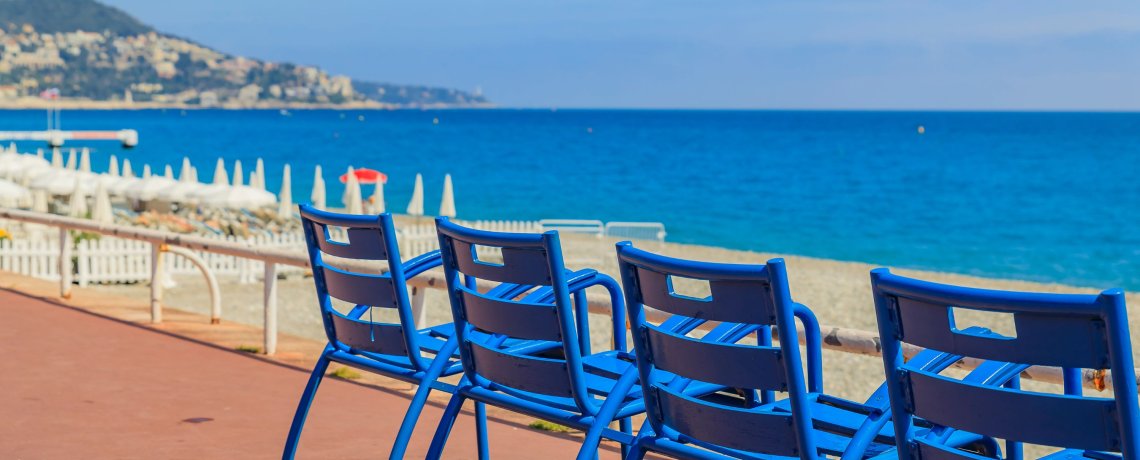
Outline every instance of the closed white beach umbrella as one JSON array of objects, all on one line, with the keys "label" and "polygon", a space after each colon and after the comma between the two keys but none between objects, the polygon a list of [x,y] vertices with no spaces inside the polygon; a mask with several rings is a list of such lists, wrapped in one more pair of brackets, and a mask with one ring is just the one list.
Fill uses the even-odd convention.
[{"label": "closed white beach umbrella", "polygon": [[234,164],[233,175],[233,186],[243,186],[243,171],[242,164],[240,160],[236,160]]},{"label": "closed white beach umbrella", "polygon": [[179,174],[179,181],[186,181],[190,180],[192,173],[193,167],[188,157],[184,157],[182,161],[181,168]]},{"label": "closed white beach umbrella", "polygon": [[375,189],[373,194],[369,201],[371,206],[372,212],[377,213],[382,213],[386,211],[386,207],[384,195],[384,184],[381,180],[375,183]]},{"label": "closed white beach umbrella", "polygon": [[0,206],[5,207],[26,207],[32,205],[32,192],[28,189],[13,182],[8,180],[4,180],[0,179]]},{"label": "closed white beach umbrella", "polygon": [[250,181],[250,186],[263,190],[266,190],[265,176],[264,163],[262,159],[258,158],[255,165],[255,169]]},{"label": "closed white beach umbrella", "polygon": [[124,159],[122,163],[123,166],[121,172],[119,180],[111,182],[105,182],[108,192],[113,196],[123,196],[127,188],[139,180],[135,176],[129,159]]},{"label": "closed white beach umbrella", "polygon": [[90,153],[89,149],[85,147],[81,151],[78,170],[82,172],[90,173],[92,171],[91,166]]},{"label": "closed white beach umbrella", "polygon": [[77,170],[78,166],[78,158],[76,149],[71,148],[68,155],[66,165],[66,169],[71,170]]},{"label": "closed white beach umbrella", "polygon": [[325,210],[327,206],[326,193],[326,188],[324,180],[322,176],[322,169],[320,165],[316,165],[315,170],[313,184],[313,188],[310,197],[310,201],[313,207],[321,210]]},{"label": "closed white beach umbrella", "polygon": [[63,155],[59,148],[53,148],[51,158],[51,166],[58,169],[64,169],[64,164]]},{"label": "closed white beach umbrella", "polygon": [[291,216],[293,212],[293,207],[291,191],[291,169],[289,164],[286,164],[283,169],[282,182],[281,190],[278,197],[278,209],[277,214],[280,216]]},{"label": "closed white beach umbrella", "polygon": [[32,205],[31,210],[35,212],[44,213],[49,212],[49,197],[46,191],[41,190],[32,191]]},{"label": "closed white beach umbrella", "polygon": [[229,185],[229,181],[224,161],[223,159],[219,158],[216,164],[213,179],[213,185]]},{"label": "closed white beach umbrella", "polygon": [[150,178],[152,174],[151,169],[149,164],[144,164],[142,172],[141,178],[144,179]]},{"label": "closed white beach umbrella", "polygon": [[351,214],[363,214],[362,194],[359,183],[355,175],[352,167],[349,166],[345,192],[343,197],[343,201],[345,205],[345,212]]},{"label": "closed white beach umbrella", "polygon": [[91,212],[91,219],[97,223],[106,224],[113,224],[114,218],[110,197],[105,186],[101,184],[95,189],[94,202]]},{"label": "closed white beach umbrella", "polygon": [[87,194],[84,193],[80,185],[81,180],[75,178],[75,184],[74,191],[71,195],[69,202],[69,211],[68,215],[72,217],[87,217],[88,209],[86,198]]},{"label": "closed white beach umbrella", "polygon": [[440,206],[439,216],[455,217],[456,215],[453,186],[452,179],[450,174],[446,174],[443,189],[443,195]]},{"label": "closed white beach umbrella", "polygon": [[412,197],[407,208],[407,214],[414,216],[422,216],[424,212],[423,182],[421,174],[417,174],[415,180]]},{"label": "closed white beach umbrella", "polygon": [[348,201],[353,190],[353,184],[359,189],[359,184],[358,180],[354,176],[354,168],[350,166],[347,170],[348,171],[345,177],[345,182],[344,180],[345,187],[342,193],[341,202],[347,204]]},{"label": "closed white beach umbrella", "polygon": [[113,154],[110,157],[108,172],[104,174],[97,175],[98,186],[99,185],[103,186],[105,191],[109,194],[109,190],[115,185],[123,181],[123,178],[119,177],[119,169],[117,156]]},{"label": "closed white beach umbrella", "polygon": [[7,151],[13,153],[18,153],[15,142],[10,142]]}]

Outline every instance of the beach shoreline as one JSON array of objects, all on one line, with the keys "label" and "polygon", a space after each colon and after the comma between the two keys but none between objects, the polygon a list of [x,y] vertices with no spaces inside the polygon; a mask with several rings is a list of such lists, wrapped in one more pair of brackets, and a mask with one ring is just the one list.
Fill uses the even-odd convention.
[{"label": "beach shoreline", "polygon": [[13,99],[0,99],[0,110],[43,110],[50,109],[73,110],[146,110],[165,109],[188,110],[273,110],[277,109],[300,110],[413,110],[436,109],[476,109],[497,108],[492,104],[477,104],[463,105],[441,104],[412,105],[389,104],[373,101],[354,101],[342,103],[313,103],[274,101],[262,101],[252,104],[229,102],[216,105],[207,105],[140,101],[136,102],[88,100],[84,99],[62,99],[52,100],[30,97]]}]

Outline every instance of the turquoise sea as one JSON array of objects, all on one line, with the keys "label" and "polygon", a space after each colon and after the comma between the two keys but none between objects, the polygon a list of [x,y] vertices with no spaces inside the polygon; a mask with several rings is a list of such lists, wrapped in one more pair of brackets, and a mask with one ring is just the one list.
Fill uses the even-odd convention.
[{"label": "turquoise sea", "polygon": [[[158,169],[189,155],[207,181],[218,157],[242,161],[247,174],[257,157],[266,159],[270,188],[278,190],[282,164],[292,164],[295,198],[308,198],[315,164],[323,164],[332,202],[342,194],[336,178],[348,165],[376,168],[391,176],[385,191],[389,210],[402,211],[410,196],[415,173],[424,173],[428,213],[438,206],[444,173],[453,174],[460,219],[524,219],[561,218],[665,222],[671,241],[1008,278],[1140,290],[1140,113],[1091,113],[537,110],[350,111],[212,111],[149,110],[143,111],[65,111],[64,129],[137,129],[140,146],[127,152],[112,143],[68,144],[93,148],[95,169],[105,170],[110,153]],[[43,111],[0,111],[0,130],[44,129]],[[34,150],[39,144],[22,143],[22,150]]]}]

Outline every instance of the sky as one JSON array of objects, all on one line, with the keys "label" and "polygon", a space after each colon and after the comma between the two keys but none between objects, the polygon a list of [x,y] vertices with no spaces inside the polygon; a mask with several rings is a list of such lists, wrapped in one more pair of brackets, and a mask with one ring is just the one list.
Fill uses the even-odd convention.
[{"label": "sky", "polygon": [[197,0],[193,1],[103,0],[160,29],[236,55],[319,66],[357,79],[480,90],[497,105],[507,107],[806,109],[1088,110],[1140,110],[1140,3],[1133,0],[1073,1],[908,0],[810,1],[724,0],[710,2],[669,0],[580,0],[557,2],[525,0],[430,0],[407,2],[367,0]]}]

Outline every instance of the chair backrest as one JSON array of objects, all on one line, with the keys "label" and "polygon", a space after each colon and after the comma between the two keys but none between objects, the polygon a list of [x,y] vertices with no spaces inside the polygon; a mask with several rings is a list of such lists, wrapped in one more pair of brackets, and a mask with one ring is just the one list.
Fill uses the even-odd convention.
[{"label": "chair backrest", "polygon": [[[681,434],[689,441],[715,449],[721,447],[772,455],[817,458],[793,308],[783,259],[772,259],[765,266],[699,262],[667,257],[636,249],[628,241],[617,245],[618,260],[630,318],[649,422],[657,433],[677,440]],[[659,327],[647,321],[646,307],[672,315],[752,327],[759,332],[756,345],[716,341],[706,337],[700,340]],[[720,403],[684,395],[685,390],[700,382],[759,392],[785,391],[789,394],[792,413],[764,410],[750,406],[749,400]],[[711,295],[700,298],[678,294],[674,287],[675,277],[707,281]],[[778,326],[780,347],[771,346],[771,325]]]},{"label": "chair backrest", "polygon": [[[439,217],[436,222],[449,296],[451,302],[465,375],[474,384],[497,389],[525,398],[532,396],[562,398],[574,401],[571,405],[586,413],[597,411],[597,401],[587,392],[576,323],[588,318],[576,318],[568,287],[558,234],[553,231],[537,234],[491,232],[467,228]],[[494,298],[479,292],[477,280],[550,288],[554,303],[527,302],[525,297],[512,299]],[[507,338],[555,342],[554,350],[561,349],[561,356],[547,354],[542,356],[506,351],[496,345]],[[501,261],[480,260],[477,251],[479,247],[492,248],[501,254]]]},{"label": "chair backrest", "polygon": [[[414,319],[412,314],[392,217],[387,213],[376,215],[351,215],[322,211],[307,205],[300,205],[300,214],[325,330],[330,344],[347,351],[357,351],[410,358],[410,365],[424,370],[430,364],[420,355]],[[325,261],[326,255],[349,260],[386,262],[387,270],[383,274],[353,271],[342,262],[338,268]],[[390,308],[398,310],[399,324],[373,322],[370,315],[360,315],[366,308],[370,314],[372,308]],[[333,307],[332,298],[356,305],[349,315],[342,314]],[[342,228],[347,237],[347,242],[334,241],[330,234],[330,226]]]},{"label": "chair backrest", "polygon": [[[870,273],[890,397],[893,411],[901,459],[924,458],[979,458],[918,436],[913,421],[915,416],[934,424],[1011,441],[1085,450],[1122,452],[1127,459],[1137,459],[1138,420],[1137,389],[1123,291],[1111,290],[1095,295],[1026,293],[969,288],[934,283],[898,276],[881,267]],[[1026,365],[1056,366],[1065,369],[1066,387],[1073,389],[1062,395],[1022,391],[1014,385],[1004,388],[983,385],[917,369],[904,362],[901,343],[968,357]],[[1008,336],[976,328],[959,328],[954,318],[962,309],[997,313],[1011,318],[1016,332]],[[1110,369],[1115,399],[1086,397],[1079,394],[1081,369]]]}]

